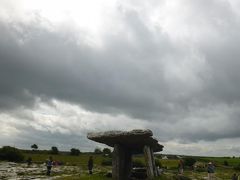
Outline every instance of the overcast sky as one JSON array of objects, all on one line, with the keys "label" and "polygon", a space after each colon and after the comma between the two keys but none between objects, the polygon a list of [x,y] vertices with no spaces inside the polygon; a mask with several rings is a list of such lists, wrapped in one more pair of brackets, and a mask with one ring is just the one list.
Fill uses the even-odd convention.
[{"label": "overcast sky", "polygon": [[164,147],[163,153],[214,156],[240,156],[240,150],[240,18],[240,1],[230,0],[150,0],[146,1],[136,0],[50,0],[0,0],[0,146],[7,145],[29,149],[32,144],[37,143],[40,149],[49,149],[53,146],[57,146],[60,150],[68,150],[73,147],[78,148],[82,151],[91,151],[97,146],[102,147],[86,138],[86,133],[92,131],[121,130],[129,130],[138,128],[151,129],[154,135]]}]

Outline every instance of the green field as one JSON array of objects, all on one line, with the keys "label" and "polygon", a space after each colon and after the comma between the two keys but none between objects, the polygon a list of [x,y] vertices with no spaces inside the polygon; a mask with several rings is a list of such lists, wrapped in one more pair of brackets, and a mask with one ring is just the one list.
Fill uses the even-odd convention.
[{"label": "green field", "polygon": [[104,158],[102,155],[99,155],[87,153],[83,153],[78,156],[67,155],[63,155],[59,154],[59,155],[46,154],[28,153],[24,153],[25,157],[31,157],[33,161],[33,162],[38,163],[42,163],[46,161],[49,157],[50,156],[52,157],[54,161],[59,161],[64,163],[64,165],[80,166],[84,169],[88,168],[87,167],[87,164],[89,156],[93,156],[95,166],[96,165],[101,165],[101,163]]},{"label": "green field", "polygon": [[[103,166],[102,162],[107,159],[110,160],[110,158],[106,157],[101,154],[87,153],[82,153],[78,156],[73,156],[63,153],[58,155],[54,155],[45,153],[33,152],[29,151],[24,153],[25,159],[31,156],[34,166],[43,169],[39,174],[44,175],[46,168],[44,164],[46,160],[51,155],[54,161],[62,162],[64,164],[60,166],[53,167],[53,171],[52,175],[54,179],[61,180],[79,179],[84,180],[95,180],[112,179],[105,176],[108,172],[111,172],[111,166]],[[214,163],[216,167],[215,176],[218,179],[230,179],[234,172],[235,173],[240,174],[240,172],[233,168],[240,164],[240,158],[220,157],[191,157],[197,160],[197,164],[201,164],[204,168],[197,168],[193,169],[189,167],[184,167],[184,177],[187,177],[191,179],[206,179],[207,175],[206,168],[206,164],[210,161]],[[175,158],[171,159],[161,159],[158,155],[154,157],[159,160],[165,173],[156,179],[160,180],[177,179],[177,175],[178,173],[177,168],[179,159]],[[87,164],[89,156],[93,156],[94,162],[94,171],[93,175],[89,175],[87,169]],[[144,166],[144,160],[143,156],[134,156],[133,159],[135,161],[141,161]],[[31,172],[29,173],[21,173],[25,175],[31,176]]]}]

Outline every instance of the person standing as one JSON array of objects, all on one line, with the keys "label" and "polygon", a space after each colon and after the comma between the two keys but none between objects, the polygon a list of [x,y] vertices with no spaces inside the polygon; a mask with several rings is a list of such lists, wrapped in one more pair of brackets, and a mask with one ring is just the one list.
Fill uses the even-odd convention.
[{"label": "person standing", "polygon": [[235,172],[232,177],[232,180],[238,180],[238,176]]},{"label": "person standing", "polygon": [[94,173],[92,172],[93,166],[93,158],[94,157],[90,156],[88,162],[88,166],[89,174],[90,174]]},{"label": "person standing", "polygon": [[46,161],[47,171],[46,175],[49,176],[50,176],[52,167],[53,165],[53,160],[51,156],[50,156],[48,160]]},{"label": "person standing", "polygon": [[180,160],[178,164],[178,170],[179,174],[181,174],[182,176],[183,172],[184,166],[183,160]]},{"label": "person standing", "polygon": [[208,178],[210,180],[212,180],[214,175],[215,169],[215,168],[212,162],[209,162],[207,166]]}]

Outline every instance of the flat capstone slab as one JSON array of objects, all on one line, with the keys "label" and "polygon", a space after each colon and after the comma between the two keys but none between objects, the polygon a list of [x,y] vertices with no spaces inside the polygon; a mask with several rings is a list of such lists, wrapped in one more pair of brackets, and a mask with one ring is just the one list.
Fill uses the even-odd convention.
[{"label": "flat capstone slab", "polygon": [[114,147],[115,143],[121,145],[126,148],[134,154],[143,152],[143,147],[147,145],[151,147],[153,151],[153,152],[157,152],[162,151],[163,147],[163,145],[159,144],[157,140],[151,136],[153,136],[153,135],[152,131],[148,129],[134,129],[136,130],[128,131],[109,131],[93,133],[89,133],[87,134],[87,138],[94,141],[105,144],[109,146]]}]

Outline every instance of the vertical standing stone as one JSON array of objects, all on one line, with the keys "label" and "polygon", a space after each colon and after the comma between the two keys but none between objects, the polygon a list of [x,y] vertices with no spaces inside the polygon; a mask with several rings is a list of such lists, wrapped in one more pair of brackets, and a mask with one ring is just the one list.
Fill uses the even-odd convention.
[{"label": "vertical standing stone", "polygon": [[119,167],[118,167],[119,165],[119,154],[118,156],[119,152],[119,147],[116,143],[114,146],[112,161],[112,178],[115,180],[116,180],[120,177],[118,177],[119,171],[118,173]]},{"label": "vertical standing stone", "polygon": [[144,146],[144,155],[146,163],[147,169],[147,173],[148,179],[153,179],[154,177],[153,163],[152,156],[152,152],[150,147],[148,146]]},{"label": "vertical standing stone", "polygon": [[125,170],[124,170],[126,175],[124,180],[126,179],[130,179],[131,172],[132,168],[132,153],[126,149],[125,150],[125,165],[124,166]]},{"label": "vertical standing stone", "polygon": [[151,147],[150,146],[151,155],[153,168],[154,176],[157,177],[158,175],[158,174],[155,162],[153,151]]},{"label": "vertical standing stone", "polygon": [[129,152],[122,146],[118,144],[115,144],[114,146],[113,159],[112,166],[113,164],[112,175],[114,180],[125,180],[129,179],[131,171],[131,152]]}]

